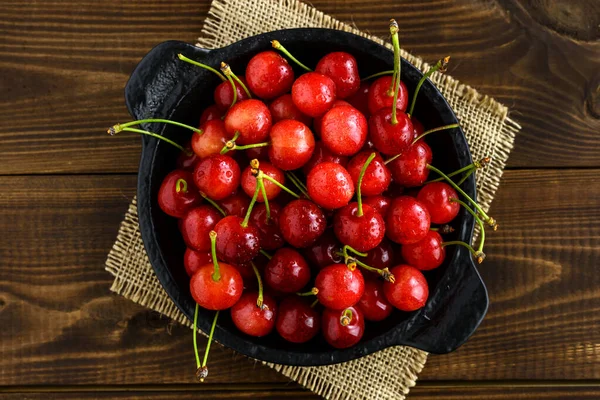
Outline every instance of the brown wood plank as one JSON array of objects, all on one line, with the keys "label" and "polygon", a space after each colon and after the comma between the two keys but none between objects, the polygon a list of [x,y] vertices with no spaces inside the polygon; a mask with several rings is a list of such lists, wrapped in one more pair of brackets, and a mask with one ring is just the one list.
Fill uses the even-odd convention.
[{"label": "brown wood plank", "polygon": [[[123,87],[136,62],[155,44],[168,39],[176,39],[192,42],[200,31],[209,6],[209,0],[137,0],[124,3],[117,0],[95,1],[30,2],[13,0],[0,3],[0,112],[0,162],[3,174],[67,172],[136,172],[139,155],[139,138],[124,136],[108,139],[104,133],[106,127],[128,118],[123,102]],[[392,16],[398,17],[402,27],[402,46],[430,62],[450,53],[453,58],[449,74],[512,107],[512,116],[524,126],[510,161],[511,167],[560,166],[600,166],[600,99],[600,45],[597,27],[598,4],[595,0],[548,2],[533,0],[425,0],[413,1],[379,0],[376,7],[362,0],[313,0],[312,4],[333,16],[379,35],[385,35],[385,21]]]},{"label": "brown wood plank", "polygon": [[500,386],[488,385],[480,386],[476,384],[472,386],[440,386],[418,385],[410,390],[409,400],[431,400],[443,398],[445,400],[561,400],[565,399],[582,400],[598,399],[600,396],[600,389],[594,386],[590,387],[558,387],[554,386],[546,387],[544,381],[537,386],[533,387],[513,386],[509,384]]}]

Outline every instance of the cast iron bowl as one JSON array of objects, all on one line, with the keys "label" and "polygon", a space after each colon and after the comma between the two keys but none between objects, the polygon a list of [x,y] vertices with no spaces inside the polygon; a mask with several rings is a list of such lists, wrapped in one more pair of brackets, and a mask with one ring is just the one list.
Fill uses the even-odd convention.
[{"label": "cast iron bowl", "polygon": [[[240,353],[259,360],[281,364],[303,366],[327,365],[352,360],[395,345],[408,345],[433,353],[449,353],[465,342],[478,326],[486,313],[488,305],[487,292],[468,251],[462,247],[449,247],[444,265],[426,274],[430,287],[430,297],[425,307],[413,313],[404,313],[397,310],[382,323],[368,323],[363,339],[356,346],[342,350],[334,349],[319,337],[300,345],[288,343],[273,333],[261,339],[247,336],[235,328],[227,312],[222,312],[215,333],[216,340]],[[127,107],[134,118],[166,118],[197,126],[201,110],[212,103],[213,90],[220,81],[214,74],[181,61],[177,57],[178,52],[211,66],[218,66],[222,60],[228,62],[236,73],[242,74],[249,59],[259,52],[271,48],[270,41],[277,39],[307,65],[314,66],[321,57],[330,51],[347,51],[355,56],[362,76],[393,68],[393,53],[383,46],[353,34],[328,29],[291,29],[257,35],[217,50],[206,50],[182,42],[170,41],[159,44],[143,58],[132,74],[125,90]],[[138,211],[141,234],[150,261],[163,287],[177,306],[188,318],[192,318],[195,304],[190,294],[188,278],[182,264],[185,246],[177,227],[177,221],[163,213],[157,203],[157,194],[163,178],[174,169],[178,151],[166,143],[144,136],[138,179]],[[445,171],[455,170],[472,162],[465,136],[460,128],[431,135],[428,140],[434,155],[433,164]],[[421,89],[414,113],[427,129],[457,122],[457,118],[439,91],[428,80]],[[456,232],[447,239],[470,241],[474,226],[474,220],[464,209],[453,223]],[[143,128],[161,133],[182,144],[189,140],[190,132],[168,125],[149,124]],[[422,74],[406,60],[402,60],[402,78],[411,94]],[[200,310],[198,327],[205,332],[209,330],[215,312]],[[466,193],[475,198],[475,182],[472,176],[461,185]],[[297,77],[303,71],[296,70]]]}]

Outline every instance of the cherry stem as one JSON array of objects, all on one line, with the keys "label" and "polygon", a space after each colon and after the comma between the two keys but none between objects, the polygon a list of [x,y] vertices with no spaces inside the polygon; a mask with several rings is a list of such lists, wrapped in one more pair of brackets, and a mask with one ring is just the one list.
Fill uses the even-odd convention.
[{"label": "cherry stem", "polygon": [[245,229],[248,225],[251,212],[257,200],[260,189],[258,182],[257,183],[256,188],[251,201],[244,219],[241,225]]},{"label": "cherry stem", "polygon": [[473,168],[468,171],[469,172],[464,173],[462,177],[457,183],[457,185],[460,185],[466,181],[469,177],[471,175],[476,171],[476,168]]},{"label": "cherry stem", "polygon": [[236,146],[235,141],[239,138],[240,134],[240,132],[239,131],[235,131],[233,138],[227,141],[223,148],[221,149],[220,154],[223,155],[230,151],[231,150],[233,150]]},{"label": "cherry stem", "polygon": [[476,251],[472,246],[464,242],[460,241],[447,241],[449,242],[445,242],[441,243],[441,246],[444,247],[451,245],[459,245],[467,248],[471,253],[480,265],[481,264],[485,258],[485,254],[484,253],[480,251]]},{"label": "cherry stem", "polygon": [[[246,86],[237,76],[231,69],[229,65],[223,62],[221,64],[221,69],[225,76],[229,78],[230,77],[234,79],[242,88],[245,92],[248,97],[248,98],[252,98],[251,94],[247,87]],[[236,90],[235,86],[234,85],[234,90]]]},{"label": "cherry stem", "polygon": [[367,80],[378,77],[386,75],[394,74],[394,70],[388,70],[380,72],[368,76],[362,79],[363,80]]},{"label": "cherry stem", "polygon": [[267,142],[252,144],[239,146],[233,142],[233,146],[230,150],[248,150],[246,149],[265,147],[269,146],[272,142]]},{"label": "cherry stem", "polygon": [[188,187],[187,182],[185,179],[181,179],[181,178],[176,181],[176,192],[178,193],[182,191],[184,192],[182,193],[187,193],[187,189]]},{"label": "cherry stem", "polygon": [[401,69],[400,48],[398,34],[398,24],[394,19],[390,19],[390,31],[392,35],[392,43],[394,51],[394,72],[395,80],[393,79],[394,90],[393,93],[392,111],[391,124],[395,126],[398,122],[397,117],[397,103],[401,79]]},{"label": "cherry stem", "polygon": [[426,72],[419,81],[414,93],[413,94],[411,105],[407,114],[408,114],[409,118],[413,113],[416,102],[416,99],[421,87],[426,80],[436,71],[445,72],[447,68],[448,63],[450,59],[450,56],[448,56],[443,59],[437,61],[437,63]]},{"label": "cherry stem", "polygon": [[340,324],[343,326],[348,326],[350,323],[352,319],[353,315],[353,313],[351,309],[348,308],[344,310],[340,318]]},{"label": "cherry stem", "polygon": [[263,298],[263,285],[261,277],[258,269],[253,261],[251,261],[251,265],[256,276],[258,284],[258,295],[256,304],[261,310],[264,309]]},{"label": "cherry stem", "polygon": [[395,278],[393,274],[390,272],[388,268],[385,268],[381,269],[370,266],[367,264],[355,258],[351,260],[361,267],[369,271],[377,273],[381,276],[387,281],[391,283],[395,283]]},{"label": "cherry stem", "polygon": [[[478,161],[474,161],[473,163],[453,172],[447,174],[448,177],[452,177],[461,173],[465,172],[463,178],[457,184],[459,185],[467,179],[469,175],[477,170],[485,167],[491,161],[491,157],[485,157]],[[438,177],[440,178],[433,179],[424,183],[426,184],[434,182],[444,181],[444,177]]]},{"label": "cherry stem", "polygon": [[279,187],[283,190],[284,190],[291,195],[298,199],[300,198],[300,196],[292,191],[282,184],[275,179],[268,175],[264,174],[262,174],[263,178],[273,183]]},{"label": "cherry stem", "polygon": [[480,240],[479,245],[477,251],[479,252],[483,252],[483,250],[485,239],[485,232],[484,223],[476,212],[464,202],[460,200],[455,198],[451,198],[450,201],[459,204],[469,212],[475,219],[479,225],[480,229]]},{"label": "cherry stem", "polygon": [[146,135],[157,138],[166,142],[170,144],[186,154],[186,155],[191,156],[193,153],[189,150],[169,139],[161,135],[151,132],[144,130],[133,128],[122,128],[122,131],[132,132]]},{"label": "cherry stem", "polygon": [[308,194],[307,189],[303,182],[292,172],[287,172],[286,175],[290,180],[301,192],[306,198],[310,199],[310,197]]},{"label": "cherry stem", "polygon": [[199,370],[202,372],[197,373],[200,382],[204,382],[205,377],[208,375],[208,370],[207,365],[208,357],[211,345],[213,338],[217,320],[219,315],[219,311],[216,311],[211,327],[202,364]]},{"label": "cherry stem", "polygon": [[357,187],[356,191],[357,195],[358,211],[357,216],[362,218],[363,213],[361,190],[362,181],[369,165],[376,156],[374,151],[368,158],[362,167],[358,178]]},{"label": "cherry stem", "polygon": [[216,242],[217,234],[214,230],[209,232],[209,234],[211,242],[211,253],[214,269],[212,276],[213,281],[217,282],[220,281],[221,277],[220,270],[217,258],[216,249]]},{"label": "cherry stem", "polygon": [[260,179],[259,177],[255,178],[257,179],[257,185],[259,185],[263,199],[263,200],[265,207],[267,217],[267,221],[270,221],[271,216],[270,209],[269,201],[266,193],[266,189],[265,189],[263,176],[260,176]]},{"label": "cherry stem", "polygon": [[296,295],[306,297],[306,296],[310,296],[317,295],[319,292],[318,288],[314,287],[310,290],[310,291],[302,293],[301,292],[297,292]]},{"label": "cherry stem", "polygon": [[197,369],[201,367],[200,361],[197,344],[197,326],[198,312],[199,306],[196,302],[195,308],[193,324],[193,344],[196,361],[196,367]]},{"label": "cherry stem", "polygon": [[312,308],[314,308],[319,302],[319,300],[317,299],[313,300],[315,301],[309,306]]},{"label": "cherry stem", "polygon": [[227,216],[226,212],[213,200],[208,197],[208,196],[201,192],[200,191],[200,195],[210,204],[220,212],[223,216]]},{"label": "cherry stem", "polygon": [[429,130],[424,132],[420,135],[415,138],[412,143],[413,145],[418,141],[422,139],[429,134],[443,130],[458,128],[461,126],[458,124],[450,124],[448,125],[447,125],[435,128]]},{"label": "cherry stem", "polygon": [[[236,104],[237,100],[237,89],[234,81],[231,75],[231,71],[229,65],[223,62],[221,64],[221,71],[224,72],[227,79],[230,83],[232,87],[233,93],[233,99],[230,108],[234,106]],[[229,70],[229,73],[225,72],[225,71]]]},{"label": "cherry stem", "polygon": [[293,61],[299,66],[309,72],[312,72],[313,70],[309,68],[296,59],[282,44],[277,40],[273,40],[272,42],[271,40],[272,47],[280,51]]},{"label": "cherry stem", "polygon": [[226,81],[227,80],[225,76],[222,73],[215,69],[207,65],[190,59],[181,54],[177,55],[180,60],[181,60],[199,67],[203,68],[212,72],[216,74],[222,81]]},{"label": "cherry stem", "polygon": [[260,253],[268,259],[271,260],[272,258],[272,257],[269,253],[262,249],[260,249]]},{"label": "cherry stem", "polygon": [[169,124],[188,129],[200,134],[203,134],[203,130],[189,125],[178,122],[165,119],[144,119],[140,120],[136,120],[121,124],[116,124],[108,129],[107,133],[112,136],[118,133],[124,129],[122,128],[127,128],[133,126],[149,123],[164,123]]}]

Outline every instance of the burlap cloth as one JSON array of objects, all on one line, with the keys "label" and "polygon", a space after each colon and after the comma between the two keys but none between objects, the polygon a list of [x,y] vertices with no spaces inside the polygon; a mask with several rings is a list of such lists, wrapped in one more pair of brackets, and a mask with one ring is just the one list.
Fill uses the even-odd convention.
[{"label": "burlap cloth", "polygon": [[[427,353],[410,347],[396,346],[354,361],[330,366],[314,367],[295,367],[266,364],[327,399],[404,399],[416,380],[427,359]],[[431,78],[449,102],[460,121],[470,146],[474,160],[490,155],[493,161],[488,167],[478,172],[476,181],[481,206],[487,211],[498,187],[505,164],[520,126],[507,117],[507,108],[490,98],[446,75],[436,73]],[[219,48],[246,37],[273,30],[300,27],[319,27],[343,30],[367,37],[384,45],[383,39],[368,35],[321,12],[312,7],[294,0],[214,0],[197,45],[206,48]],[[180,323],[191,326],[191,322],[179,311],[162,288],[151,267],[144,249],[138,225],[136,202],[134,198],[121,225],[116,242],[108,256],[105,269],[115,277],[111,290],[133,301],[156,311]],[[401,55],[423,71],[430,67],[419,58],[404,52]]]}]

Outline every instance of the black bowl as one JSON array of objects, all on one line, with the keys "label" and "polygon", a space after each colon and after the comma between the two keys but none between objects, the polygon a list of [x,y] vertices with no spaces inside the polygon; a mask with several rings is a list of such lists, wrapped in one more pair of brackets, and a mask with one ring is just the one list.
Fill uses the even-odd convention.
[{"label": "black bowl", "polygon": [[[425,307],[413,313],[396,312],[382,323],[369,323],[362,341],[352,348],[341,350],[332,348],[320,337],[302,345],[290,344],[273,333],[260,339],[248,336],[235,329],[227,311],[221,314],[214,339],[238,352],[259,360],[288,365],[310,366],[332,364],[352,360],[394,345],[408,345],[434,353],[448,353],[465,342],[478,326],[486,313],[488,305],[487,292],[468,251],[461,247],[448,248],[447,261],[439,268],[426,274],[430,287],[430,297]],[[386,48],[367,39],[345,32],[322,29],[292,29],[263,34],[242,40],[224,48],[209,51],[185,43],[172,41],[162,43],[150,51],[137,66],[126,87],[126,103],[134,119],[151,118],[167,118],[197,126],[201,110],[212,102],[213,89],[220,82],[214,74],[178,60],[178,52],[212,66],[219,66],[221,61],[227,61],[235,71],[241,74],[250,58],[259,52],[270,48],[270,41],[277,39],[306,64],[315,65],[319,58],[330,51],[346,51],[356,56],[362,76],[393,68],[393,54]],[[144,136],[138,179],[138,216],[143,240],[151,263],[165,290],[178,307],[188,318],[192,318],[195,304],[190,294],[189,281],[182,264],[185,247],[177,228],[177,221],[163,213],[157,203],[157,194],[162,180],[174,168],[178,152],[171,145]],[[472,163],[467,143],[460,128],[432,135],[427,139],[434,153],[434,165],[446,171],[454,170]],[[421,89],[414,114],[424,125],[426,129],[457,122],[457,118],[439,91],[428,80]],[[453,223],[456,231],[448,240],[471,241],[474,224],[473,219],[464,209]],[[175,127],[150,124],[145,129],[157,131],[182,144],[189,139],[191,133]],[[406,60],[402,60],[402,78],[411,94],[422,74]],[[214,312],[200,310],[198,326],[205,332],[209,331]],[[475,182],[472,176],[461,185],[464,191],[475,199]]]}]

